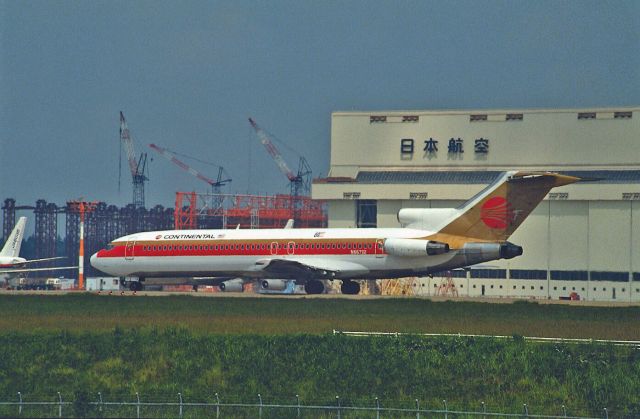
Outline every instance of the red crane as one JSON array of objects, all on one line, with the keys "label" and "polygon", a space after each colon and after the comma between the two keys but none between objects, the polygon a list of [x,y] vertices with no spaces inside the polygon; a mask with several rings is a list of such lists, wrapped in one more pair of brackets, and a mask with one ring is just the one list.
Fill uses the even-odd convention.
[{"label": "red crane", "polygon": [[229,176],[222,166],[218,166],[218,175],[217,180],[210,179],[187,164],[177,158],[175,154],[163,147],[153,144],[149,144],[149,147],[161,154],[163,157],[179,167],[183,170],[203,181],[208,183],[211,188],[211,192],[214,194],[220,194],[220,188],[230,182],[231,182],[231,178],[227,177]]},{"label": "red crane", "polygon": [[226,184],[232,181],[222,166],[218,166],[218,171],[217,180],[213,180],[199,172],[177,158],[174,153],[165,148],[162,147],[155,144],[149,144],[150,148],[157,152],[170,161],[197,178],[207,183],[211,186],[213,194],[220,194],[220,188]]},{"label": "red crane", "polygon": [[269,134],[264,130],[250,117],[249,122],[254,129],[261,142],[267,151],[271,156],[281,172],[286,176],[290,183],[290,192],[294,223],[299,222],[300,211],[302,206],[302,202],[299,198],[301,195],[308,196],[310,192],[311,175],[312,171],[305,158],[300,155],[298,170],[296,174],[290,169],[277,148],[270,139]]},{"label": "red crane", "polygon": [[121,142],[125,147],[127,158],[132,176],[133,190],[133,204],[135,208],[144,208],[145,204],[144,183],[149,178],[145,175],[147,155],[146,153],[141,153],[137,161],[133,142],[123,113],[120,110],[120,136]]},{"label": "red crane", "polygon": [[[213,180],[194,169],[176,157],[174,153],[167,149],[155,144],[149,144],[149,147],[160,154],[165,158],[190,174],[210,185],[212,190],[212,210],[217,213],[220,213],[225,198],[221,195],[221,187],[232,181],[222,166],[218,166],[218,171],[217,180]],[[196,204],[196,196],[195,192],[186,194],[179,191],[176,196],[175,219],[175,229],[196,229],[196,214],[195,210]],[[188,198],[190,205],[184,206],[184,198]],[[202,163],[211,164],[206,162]]]}]

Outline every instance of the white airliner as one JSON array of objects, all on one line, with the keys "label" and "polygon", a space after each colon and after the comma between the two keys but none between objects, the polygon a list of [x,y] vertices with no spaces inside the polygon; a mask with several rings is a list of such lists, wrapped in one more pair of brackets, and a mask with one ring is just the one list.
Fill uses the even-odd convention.
[{"label": "white airliner", "polygon": [[263,288],[278,289],[286,286],[286,279],[295,279],[297,283],[304,284],[307,293],[315,294],[324,292],[323,280],[342,280],[341,291],[346,294],[357,294],[361,286],[353,280],[367,280],[425,275],[499,259],[509,259],[523,254],[522,248],[507,241],[509,237],[552,188],[576,182],[579,178],[544,172],[512,172],[504,172],[491,184],[460,207],[448,209],[400,209],[398,219],[404,228],[329,228],[242,230],[180,230],[145,232],[124,236],[113,241],[107,249],[101,250],[91,257],[91,264],[96,268],[113,276],[136,277],[142,281],[147,277],[217,277],[222,290],[241,291],[244,281],[259,280]]},{"label": "white airliner", "polygon": [[23,240],[27,217],[20,217],[13,229],[0,253],[0,284],[9,284],[24,274],[37,271],[44,271],[61,270],[77,268],[77,266],[67,267],[43,268],[26,268],[27,264],[31,263],[47,261],[59,259],[64,259],[60,257],[28,260],[19,256],[21,245]]}]

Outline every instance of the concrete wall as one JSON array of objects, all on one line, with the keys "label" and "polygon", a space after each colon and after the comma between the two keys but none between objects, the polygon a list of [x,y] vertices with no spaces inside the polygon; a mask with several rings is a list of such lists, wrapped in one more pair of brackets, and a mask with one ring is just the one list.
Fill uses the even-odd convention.
[{"label": "concrete wall", "polygon": [[[541,300],[549,299],[558,300],[562,297],[569,297],[572,292],[576,292],[582,300],[599,301],[640,302],[640,283],[636,281],[629,283],[623,283],[607,281],[592,282],[582,281],[552,281],[548,282],[544,280],[511,280],[471,279],[455,278],[453,281],[460,296],[507,298],[517,298]],[[414,295],[425,296],[435,296],[439,286],[446,282],[442,277],[426,278],[415,278],[413,289]],[[616,298],[613,298],[614,290]],[[484,296],[482,289],[484,285]]]},{"label": "concrete wall", "polygon": [[351,200],[347,200],[343,201],[328,201],[328,228],[353,228],[356,224],[356,216],[355,201]]}]

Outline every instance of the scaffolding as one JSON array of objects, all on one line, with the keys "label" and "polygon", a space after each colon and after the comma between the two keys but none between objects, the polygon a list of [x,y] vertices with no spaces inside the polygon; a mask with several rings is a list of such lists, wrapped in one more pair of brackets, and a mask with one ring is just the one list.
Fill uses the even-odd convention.
[{"label": "scaffolding", "polygon": [[283,228],[289,219],[293,219],[297,214],[297,224],[293,227],[300,228],[322,228],[327,226],[327,216],[324,202],[313,200],[309,197],[299,196],[294,199],[291,195],[281,194],[273,196],[230,194],[203,194],[192,192],[176,192],[175,218],[175,229],[215,228],[222,229],[239,227],[244,229],[265,228]]},{"label": "scaffolding", "polygon": [[416,277],[407,277],[409,278],[387,279],[383,279],[378,281],[378,285],[380,290],[380,295],[390,295],[397,296],[401,295],[408,296],[414,295],[414,285],[416,281]]},{"label": "scaffolding", "polygon": [[[90,256],[118,237],[145,231],[180,229],[206,229],[243,228],[282,228],[293,215],[294,208],[290,195],[262,196],[254,195],[202,194],[177,192],[175,208],[165,208],[159,205],[149,209],[129,204],[124,207],[119,207],[102,202],[97,202],[93,211],[86,213],[84,226],[85,274],[89,276],[101,274],[88,263]],[[22,248],[28,258],[35,259],[66,256],[67,261],[48,262],[42,267],[52,267],[64,264],[75,265],[79,262],[80,211],[76,201],[68,201],[63,207],[43,200],[38,200],[35,205],[17,205],[15,199],[7,198],[2,207],[4,241],[10,234],[16,222],[16,211],[33,211],[35,220],[34,249]],[[324,203],[305,197],[297,197],[301,210],[297,227],[326,227],[327,219]],[[58,246],[58,235],[62,230],[58,225],[59,214],[64,214],[64,256]],[[69,271],[67,275],[75,279],[78,271]]]},{"label": "scaffolding", "polygon": [[[56,204],[52,203],[47,203],[45,200],[41,199],[36,202],[34,211],[35,219],[35,259],[53,258],[57,256],[57,224],[58,208]],[[39,267],[46,268],[53,267],[55,261],[51,260],[42,263]]]},{"label": "scaffolding", "polygon": [[445,296],[458,297],[458,291],[456,286],[452,278],[451,271],[447,271],[436,291],[435,295],[440,296]]},{"label": "scaffolding", "polygon": [[15,199],[9,198],[4,200],[4,204],[2,208],[3,212],[3,236],[2,243],[4,243],[11,233],[15,225],[15,219],[16,203]]},{"label": "scaffolding", "polygon": [[[85,214],[85,229],[84,233],[85,239],[85,274],[90,275],[97,275],[101,273],[95,269],[87,262],[91,255],[101,249],[105,248],[107,244],[116,238],[126,235],[144,231],[165,230],[173,228],[174,222],[174,210],[158,205],[148,210],[144,208],[135,208],[133,203],[121,208],[102,202],[98,202],[94,211]],[[80,213],[75,201],[68,201],[65,209],[66,215],[66,255],[70,263],[75,264],[79,257],[79,241]]]},{"label": "scaffolding", "polygon": [[[35,259],[55,258],[57,251],[57,217],[59,210],[55,204],[49,203],[42,199],[37,201],[35,206],[25,205],[16,205],[15,199],[11,198],[6,198],[2,207],[3,213],[3,234],[2,243],[8,238],[15,225],[16,211],[21,210],[33,210],[35,221],[34,237],[34,253],[30,256]],[[45,268],[54,266],[54,261],[43,261],[39,263],[38,267]],[[46,272],[33,272],[31,275],[36,277],[46,275]]]},{"label": "scaffolding", "polygon": [[176,202],[174,211],[175,229],[179,230],[192,229],[196,229],[196,216],[197,196],[195,192],[176,192]]}]

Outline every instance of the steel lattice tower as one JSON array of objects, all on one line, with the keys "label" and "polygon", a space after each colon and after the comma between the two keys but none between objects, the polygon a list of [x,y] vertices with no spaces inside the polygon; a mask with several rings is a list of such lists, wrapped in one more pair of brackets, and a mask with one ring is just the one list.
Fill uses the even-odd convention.
[{"label": "steel lattice tower", "polygon": [[[35,220],[35,256],[37,259],[46,258],[52,258],[56,256],[57,251],[56,247],[57,239],[57,215],[58,209],[56,205],[52,203],[48,203],[42,199],[36,202],[36,206],[34,210]],[[53,267],[53,261],[48,261],[39,267]],[[42,275],[48,275],[44,271]]]},{"label": "steel lattice tower", "polygon": [[15,209],[16,211],[15,199],[7,198],[4,202],[4,206],[2,207],[3,213],[3,243],[10,234],[12,230],[15,225]]}]

